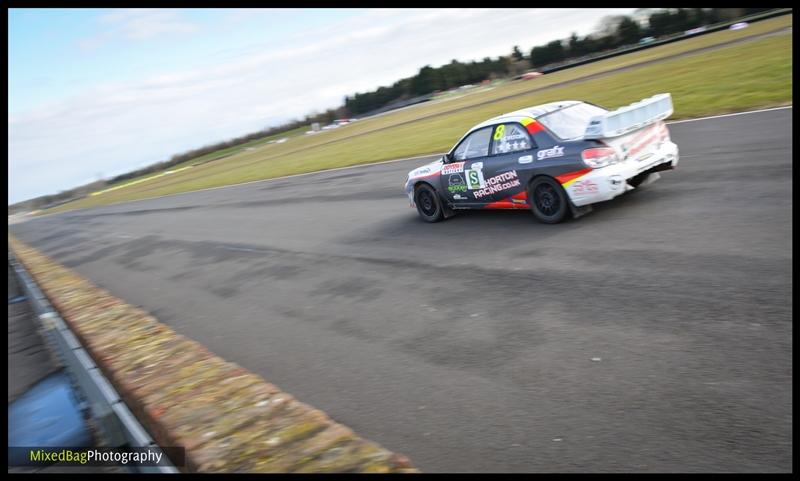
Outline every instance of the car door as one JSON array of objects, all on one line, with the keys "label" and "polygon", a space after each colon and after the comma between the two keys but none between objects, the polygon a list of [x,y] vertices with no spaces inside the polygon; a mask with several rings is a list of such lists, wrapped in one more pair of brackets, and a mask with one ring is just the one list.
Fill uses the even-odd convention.
[{"label": "car door", "polygon": [[533,139],[522,124],[517,122],[506,122],[494,126],[489,156],[484,163],[483,176],[484,187],[474,192],[476,198],[491,201],[507,200],[524,204],[524,199],[517,195],[525,191],[534,162],[535,146]]},{"label": "car door", "polygon": [[477,199],[472,192],[484,185],[482,170],[489,156],[489,151],[493,126],[489,126],[477,130],[471,133],[460,142],[449,156],[448,161],[441,169],[441,179],[444,196],[456,207],[472,207],[482,205],[492,201],[485,198]]}]

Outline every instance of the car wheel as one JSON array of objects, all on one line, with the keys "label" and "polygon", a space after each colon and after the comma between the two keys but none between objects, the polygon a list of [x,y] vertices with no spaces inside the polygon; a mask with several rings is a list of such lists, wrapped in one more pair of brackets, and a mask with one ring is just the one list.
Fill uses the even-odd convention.
[{"label": "car wheel", "polygon": [[431,186],[423,183],[415,190],[415,202],[419,215],[427,222],[437,222],[443,219],[443,210],[442,203],[437,194]]},{"label": "car wheel", "polygon": [[549,177],[536,177],[530,185],[528,197],[531,199],[531,208],[537,220],[544,223],[553,224],[561,222],[566,216],[569,209],[567,197],[562,187],[556,181]]}]

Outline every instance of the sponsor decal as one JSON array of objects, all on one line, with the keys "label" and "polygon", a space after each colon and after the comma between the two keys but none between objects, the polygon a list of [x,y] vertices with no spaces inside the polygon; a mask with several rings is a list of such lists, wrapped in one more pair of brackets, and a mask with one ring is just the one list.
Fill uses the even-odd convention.
[{"label": "sponsor decal", "polygon": [[532,162],[533,160],[533,156],[531,155],[526,155],[518,158],[518,162],[521,164],[527,164]]},{"label": "sponsor decal", "polygon": [[661,124],[656,124],[643,129],[635,133],[630,141],[625,143],[620,147],[625,155],[625,160],[634,156],[656,139],[660,132]]},{"label": "sponsor decal", "polygon": [[653,130],[657,128],[657,125],[653,125],[643,129],[635,134],[632,140],[629,145],[638,143],[643,138],[653,133]]},{"label": "sponsor decal", "polygon": [[453,194],[459,192],[466,192],[467,188],[464,179],[461,174],[451,174],[448,178],[448,191]]},{"label": "sponsor decal", "polygon": [[[628,153],[626,158],[635,156],[647,147],[656,139],[656,135],[654,134],[647,137],[640,143],[631,149]],[[638,160],[643,160],[642,158]]]},{"label": "sponsor decal", "polygon": [[474,190],[484,188],[486,184],[483,175],[482,169],[483,165],[482,162],[477,162],[471,165],[471,169],[465,171],[468,190]]},{"label": "sponsor decal", "polygon": [[442,175],[446,175],[456,173],[460,173],[464,171],[464,162],[453,163],[444,165],[441,170]]},{"label": "sponsor decal", "polygon": [[549,149],[545,149],[541,150],[537,153],[537,159],[542,160],[548,158],[560,157],[564,155],[564,148],[557,145]]},{"label": "sponsor decal", "polygon": [[597,184],[588,179],[580,182],[575,182],[572,187],[574,194],[579,195],[589,194],[593,194],[598,192],[598,188]]},{"label": "sponsor decal", "polygon": [[459,194],[454,194],[453,198],[459,200],[465,200],[469,198],[464,196],[463,196]]},{"label": "sponsor decal", "polygon": [[431,176],[438,175],[441,169],[441,164],[436,165],[429,165],[423,166],[414,170],[409,173],[409,178],[413,178],[426,177]]},{"label": "sponsor decal", "polygon": [[513,188],[521,185],[516,172],[512,170],[498,175],[485,180],[485,187],[475,191],[474,195],[476,199],[488,196],[498,192]]}]

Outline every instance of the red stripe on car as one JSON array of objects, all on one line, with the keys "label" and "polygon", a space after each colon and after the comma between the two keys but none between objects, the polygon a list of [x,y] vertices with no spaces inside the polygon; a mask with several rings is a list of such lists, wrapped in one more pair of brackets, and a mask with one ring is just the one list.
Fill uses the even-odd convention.
[{"label": "red stripe on car", "polygon": [[542,125],[537,122],[534,121],[526,126],[527,130],[530,134],[534,134],[539,132],[543,130],[543,129]]},{"label": "red stripe on car", "polygon": [[527,209],[531,207],[527,204],[523,204],[507,201],[497,201],[488,204],[483,208],[488,209]]},{"label": "red stripe on car", "polygon": [[434,172],[434,173],[416,177],[411,178],[410,180],[415,181],[420,179],[424,179],[440,175],[440,172]]},{"label": "red stripe on car", "polygon": [[573,179],[577,178],[586,174],[592,171],[592,168],[587,168],[582,170],[567,173],[554,177],[558,182],[562,184],[566,183]]}]

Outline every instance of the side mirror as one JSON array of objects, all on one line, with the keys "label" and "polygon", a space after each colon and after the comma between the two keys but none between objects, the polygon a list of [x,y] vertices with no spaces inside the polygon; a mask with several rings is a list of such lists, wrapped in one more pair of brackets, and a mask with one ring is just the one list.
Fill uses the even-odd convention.
[{"label": "side mirror", "polygon": [[451,162],[452,159],[450,158],[449,154],[445,153],[442,157],[442,159],[443,163],[447,163]]}]

